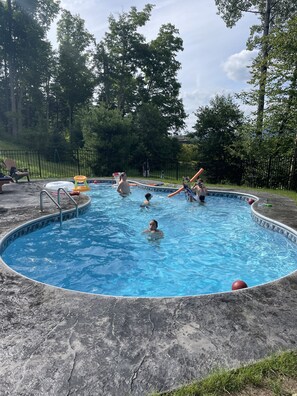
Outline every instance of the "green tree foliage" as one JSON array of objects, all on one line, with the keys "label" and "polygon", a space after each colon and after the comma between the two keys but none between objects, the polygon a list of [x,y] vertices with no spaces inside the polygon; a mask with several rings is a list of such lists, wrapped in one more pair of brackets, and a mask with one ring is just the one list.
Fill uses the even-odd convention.
[{"label": "green tree foliage", "polygon": [[68,127],[70,138],[70,142],[73,144],[77,143],[72,126],[74,113],[75,109],[90,102],[93,96],[94,82],[94,77],[91,68],[89,52],[88,51],[94,39],[92,35],[85,29],[83,20],[78,16],[72,16],[69,11],[64,10],[58,25],[57,37],[59,44],[59,52],[57,80],[59,88],[58,95],[58,100],[63,107],[67,109],[67,112],[62,113],[64,117],[64,128]]},{"label": "green tree foliage", "polygon": [[186,115],[179,94],[180,86],[176,77],[180,64],[176,59],[177,53],[182,50],[182,40],[178,36],[178,32],[173,25],[169,24],[162,26],[156,39],[147,44],[144,36],[137,31],[149,20],[153,6],[148,3],[140,13],[133,6],[129,13],[121,14],[117,21],[112,15],[109,19],[109,31],[97,47],[96,61],[99,85],[99,101],[103,101],[110,108],[117,108],[123,115],[134,113],[145,103],[151,102],[158,107],[167,127],[167,131],[183,128]]},{"label": "green tree foliage", "polygon": [[134,128],[136,136],[134,151],[134,159],[133,157],[134,164],[140,166],[144,159],[148,159],[151,165],[155,167],[160,167],[169,161],[175,161],[180,151],[180,145],[176,138],[168,136],[167,124],[159,108],[155,105],[151,103],[144,103],[139,109],[134,121]]},{"label": "green tree foliage", "polygon": [[286,26],[282,29],[276,29],[272,32],[270,37],[271,49],[269,56],[269,71],[267,79],[267,106],[266,123],[267,127],[276,134],[281,137],[286,133],[292,136],[296,135],[297,115],[297,16],[287,22]]},{"label": "green tree foliage", "polygon": [[240,154],[233,149],[239,144],[241,138],[240,129],[243,123],[243,113],[239,108],[230,95],[226,96],[217,96],[211,100],[209,105],[200,107],[195,113],[197,120],[194,127],[194,131],[193,135],[197,140],[198,149],[200,162],[204,165],[207,170],[208,181],[215,182],[228,181],[234,183],[241,181],[241,165]]},{"label": "green tree foliage", "polygon": [[181,86],[176,77],[181,66],[180,62],[176,59],[178,52],[183,50],[183,44],[182,40],[178,35],[178,30],[171,24],[167,24],[160,27],[157,38],[149,43],[148,48],[148,52],[143,59],[143,72],[138,76],[138,80],[141,84],[139,90],[141,102],[151,102],[159,108],[166,122],[167,128],[176,131],[184,128],[184,120],[186,117],[182,101],[179,96]]},{"label": "green tree foliage", "polygon": [[112,14],[109,18],[109,29],[104,38],[97,46],[96,62],[99,85],[99,101],[103,101],[110,108],[116,108],[124,115],[135,109],[136,105],[137,79],[137,71],[141,65],[141,54],[145,46],[145,37],[137,31],[141,27],[149,20],[153,5],[146,5],[142,11],[138,12],[136,8],[132,7],[130,13],[121,13],[117,21]]},{"label": "green tree foliage", "polygon": [[293,177],[297,164],[297,61],[297,16],[287,21],[283,28],[274,29],[270,38],[271,49],[268,60],[269,66],[269,72],[267,76],[266,101],[265,125],[270,137],[269,141],[270,151],[273,155],[288,155],[292,158],[289,185],[293,185]]},{"label": "green tree foliage", "polygon": [[[180,85],[176,77],[180,64],[176,59],[176,55],[182,48],[182,41],[178,36],[178,32],[173,25],[169,24],[162,26],[156,39],[148,43],[143,35],[138,32],[139,28],[145,25],[149,20],[153,6],[148,3],[142,11],[137,11],[136,7],[131,7],[130,12],[121,14],[117,20],[111,15],[109,21],[109,29],[104,38],[97,46],[96,63],[98,81],[99,103],[103,103],[106,109],[115,110],[125,119],[128,115],[134,122],[130,131],[131,155],[125,155],[126,166],[132,166],[140,169],[144,160],[149,159],[151,166],[162,166],[162,162],[169,159],[176,159],[180,148],[176,139],[169,138],[169,132],[178,130],[184,126],[185,113],[182,102],[179,96]],[[116,135],[111,135],[111,142],[117,139]],[[108,169],[112,170],[109,164]]]},{"label": "green tree foliage", "polygon": [[182,144],[178,159],[181,161],[185,162],[194,161],[197,163],[199,159],[199,154],[197,144],[191,144],[193,143],[189,144]]},{"label": "green tree foliage", "polygon": [[44,1],[38,0],[30,0],[26,2],[8,0],[0,3],[0,49],[1,61],[0,66],[1,84],[1,88],[7,95],[4,105],[5,112],[1,111],[1,118],[4,122],[6,131],[15,137],[22,134],[23,127],[30,128],[37,125],[43,110],[41,86],[45,78],[45,70],[50,50],[50,46],[46,39],[46,33],[52,20],[56,15],[59,9],[58,2],[51,0]]},{"label": "green tree foliage", "polygon": [[271,30],[276,27],[282,27],[288,19],[295,15],[297,11],[297,3],[290,0],[281,0],[277,1],[269,0],[214,0],[218,8],[218,12],[222,17],[228,27],[233,27],[242,17],[246,13],[253,13],[259,18],[259,24],[251,27],[251,34],[248,43],[248,49],[259,48],[259,53],[257,63],[259,67],[259,72],[260,76],[258,80],[258,86],[256,98],[257,107],[257,134],[261,135],[263,128],[263,124],[266,89],[266,82],[268,66],[268,55],[272,47],[269,41],[269,35]]},{"label": "green tree foliage", "polygon": [[59,6],[60,2],[51,0],[28,0],[24,1],[20,0],[15,0],[15,4],[21,11],[23,13],[27,15],[31,18],[34,19],[41,28],[47,31],[49,29],[52,22],[54,18],[57,14],[59,10]]},{"label": "green tree foliage", "polygon": [[[266,107],[263,120],[263,132],[261,137],[250,135],[255,141],[254,147],[252,151],[257,155],[261,152],[269,156],[279,154],[287,154],[291,155],[295,150],[296,120],[296,94],[297,96],[296,83],[297,76],[296,63],[297,46],[296,37],[296,16],[281,27],[272,29],[268,39],[271,47],[267,60],[268,69],[266,79]],[[254,62],[251,69],[252,73],[251,83],[255,85],[259,83],[261,76],[261,59],[257,58]],[[250,91],[241,94],[246,103],[253,103],[255,96],[255,91]]]},{"label": "green tree foliage", "polygon": [[[180,149],[179,143],[171,135],[184,127],[185,114],[180,94],[180,84],[176,77],[181,66],[177,59],[178,53],[183,50],[183,44],[177,29],[169,23],[161,26],[156,38],[149,43],[140,31],[149,20],[153,6],[149,3],[140,11],[133,7],[117,19],[111,16],[109,20],[109,30],[96,48],[96,57],[94,58],[95,38],[86,30],[83,19],[62,9],[57,26],[58,49],[54,51],[45,36],[51,23],[59,11],[58,0],[0,0],[0,133],[5,132],[28,143],[29,147],[43,150],[44,155],[51,149],[95,145],[100,156],[99,168],[101,173],[108,174],[112,171],[130,166],[139,167],[147,157],[153,165],[169,159],[176,160]],[[98,98],[99,107],[93,105]]]},{"label": "green tree foliage", "polygon": [[121,112],[117,109],[108,109],[105,105],[101,104],[100,106],[94,107],[89,110],[85,111],[81,119],[81,124],[86,148],[95,149],[98,154],[98,163],[94,164],[94,170],[96,175],[109,176],[116,171],[121,171],[127,169],[130,159],[131,147],[133,143],[133,136],[131,132],[132,120],[130,116],[122,117]]},{"label": "green tree foliage", "polygon": [[4,133],[8,128],[8,121],[7,116],[10,109],[10,104],[9,100],[10,94],[9,85],[7,75],[7,55],[6,51],[7,43],[6,45],[7,35],[7,26],[6,28],[7,20],[7,11],[4,4],[0,0],[0,132]]}]

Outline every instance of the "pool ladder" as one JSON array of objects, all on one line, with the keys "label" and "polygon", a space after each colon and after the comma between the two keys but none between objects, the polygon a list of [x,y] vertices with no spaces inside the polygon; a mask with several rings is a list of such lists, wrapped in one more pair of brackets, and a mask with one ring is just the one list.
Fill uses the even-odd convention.
[{"label": "pool ladder", "polygon": [[57,191],[57,200],[55,200],[51,194],[46,190],[42,190],[40,193],[40,212],[42,212],[44,211],[43,206],[43,196],[46,195],[50,198],[50,199],[56,206],[59,209],[60,213],[60,225],[62,225],[63,216],[62,215],[62,208],[60,204],[60,192],[63,191],[66,195],[74,204],[76,208],[76,217],[78,217],[78,204],[63,187],[59,187]]}]

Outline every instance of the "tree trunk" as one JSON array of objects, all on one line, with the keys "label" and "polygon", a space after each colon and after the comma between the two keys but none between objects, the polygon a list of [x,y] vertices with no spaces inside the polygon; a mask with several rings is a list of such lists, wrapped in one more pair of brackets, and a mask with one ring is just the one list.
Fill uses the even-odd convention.
[{"label": "tree trunk", "polygon": [[12,30],[12,18],[13,20],[12,11],[11,0],[7,0],[8,16],[8,41],[7,45],[9,77],[10,101],[11,125],[11,133],[14,138],[16,138],[18,134],[17,125],[17,105],[15,88],[16,82],[16,75],[14,59],[13,35]]},{"label": "tree trunk", "polygon": [[264,19],[264,26],[262,39],[263,39],[262,49],[262,53],[263,63],[261,68],[261,72],[259,88],[258,104],[257,115],[257,133],[260,137],[262,135],[265,100],[266,83],[268,66],[267,62],[269,51],[269,46],[267,38],[269,34],[271,13],[271,0],[266,0],[266,3]]},{"label": "tree trunk", "polygon": [[[8,57],[4,56],[4,69],[5,93],[5,108],[3,109],[1,110],[3,111],[7,114],[10,110],[10,93],[9,76],[8,67],[7,58]],[[10,129],[9,120],[7,120],[7,116],[4,118],[6,119],[5,126],[6,132],[7,134],[11,132]]]},{"label": "tree trunk", "polygon": [[68,119],[69,134],[69,138],[71,145],[73,142],[73,131],[72,127],[73,123],[73,106],[70,104],[68,104],[68,113],[69,121]]},{"label": "tree trunk", "polygon": [[297,184],[297,177],[296,172],[297,172],[296,168],[297,162],[297,134],[296,132],[294,143],[294,147],[293,154],[290,167],[288,184],[288,188],[289,190],[293,188],[296,189],[297,187],[296,182]]},{"label": "tree trunk", "polygon": [[50,79],[48,78],[46,82],[46,131],[48,135],[49,129],[49,125],[50,111],[49,100],[50,94],[49,96],[50,88]]},{"label": "tree trunk", "polygon": [[23,126],[23,113],[22,115],[23,107],[23,90],[22,86],[19,87],[17,98],[17,134],[20,135],[22,134]]},{"label": "tree trunk", "polygon": [[288,122],[294,101],[294,99],[296,95],[297,75],[297,64],[296,62],[294,69],[293,76],[291,84],[289,91],[289,95],[287,103],[285,112],[283,117],[281,123],[279,130],[279,135],[280,135],[284,132]]}]

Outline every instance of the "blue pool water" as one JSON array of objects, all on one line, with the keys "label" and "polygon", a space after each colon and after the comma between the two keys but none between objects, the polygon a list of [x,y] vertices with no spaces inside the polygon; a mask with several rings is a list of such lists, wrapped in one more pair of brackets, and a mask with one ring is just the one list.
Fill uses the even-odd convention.
[{"label": "blue pool water", "polygon": [[[16,271],[30,278],[52,285],[78,291],[107,295],[153,297],[194,295],[230,291],[233,280],[242,279],[250,286],[261,284],[277,279],[296,270],[297,262],[297,246],[278,233],[264,229],[252,220],[250,207],[247,202],[239,199],[216,196],[208,196],[205,205],[187,202],[183,193],[168,199],[166,193],[153,192],[152,205],[149,209],[139,208],[147,190],[133,188],[130,197],[122,198],[110,184],[93,184],[90,193],[93,202],[87,213],[77,218],[64,222],[61,228],[58,223],[51,224],[44,228],[19,238],[3,252],[3,260]],[[166,237],[158,241],[151,241],[142,233],[151,219],[157,219]]]}]

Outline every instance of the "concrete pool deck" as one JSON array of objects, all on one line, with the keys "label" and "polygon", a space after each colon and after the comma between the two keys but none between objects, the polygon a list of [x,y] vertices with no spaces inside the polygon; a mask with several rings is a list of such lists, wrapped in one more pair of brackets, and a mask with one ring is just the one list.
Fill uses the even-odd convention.
[{"label": "concrete pool deck", "polygon": [[[102,395],[106,396],[147,395],[151,392],[171,389],[203,377],[217,369],[235,368],[265,357],[275,352],[297,349],[297,272],[270,284],[228,293],[176,298],[129,298],[109,297],[73,292],[44,285],[18,275],[4,265],[0,259],[1,311],[1,338],[0,395],[81,395]],[[16,226],[39,216],[39,195],[44,182],[20,183],[3,186],[3,192],[0,196],[0,237]],[[272,206],[268,207],[255,204],[257,211],[290,227],[297,230],[297,205],[290,199],[272,194],[257,192],[260,204],[268,199]]]}]

